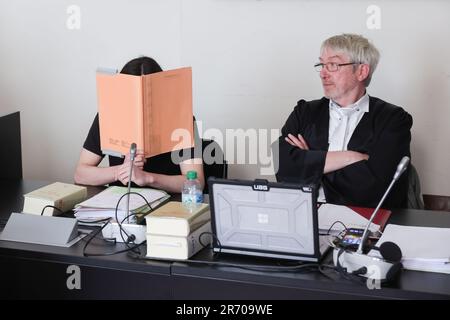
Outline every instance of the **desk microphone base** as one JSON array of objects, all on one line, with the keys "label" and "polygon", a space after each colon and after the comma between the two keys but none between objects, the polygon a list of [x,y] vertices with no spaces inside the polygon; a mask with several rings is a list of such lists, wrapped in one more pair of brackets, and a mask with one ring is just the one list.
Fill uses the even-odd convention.
[{"label": "desk microphone base", "polygon": [[123,242],[127,240],[129,236],[134,235],[135,237],[134,243],[139,244],[146,240],[146,225],[130,224],[122,223],[121,225],[123,230],[126,232],[121,232],[118,224],[114,222],[115,223],[109,223],[102,231],[103,237],[106,238],[113,239],[115,238],[117,242]]},{"label": "desk microphone base", "polygon": [[338,259],[341,267],[346,270],[347,273],[352,274],[356,274],[364,277],[383,281],[389,279],[389,271],[393,268],[394,264],[383,259],[355,252],[349,251],[342,251],[345,249],[339,248],[335,248],[333,254],[333,261],[336,267],[338,264]]}]

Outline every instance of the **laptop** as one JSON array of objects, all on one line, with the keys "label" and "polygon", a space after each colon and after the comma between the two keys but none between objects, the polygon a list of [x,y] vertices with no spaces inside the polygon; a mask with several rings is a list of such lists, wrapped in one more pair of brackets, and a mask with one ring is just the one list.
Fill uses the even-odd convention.
[{"label": "laptop", "polygon": [[320,236],[318,230],[317,199],[318,186],[314,185],[306,185],[290,183],[277,183],[258,179],[253,181],[211,178],[208,181],[210,193],[211,223],[213,235],[213,251],[293,260],[319,262],[329,247],[328,237]]}]

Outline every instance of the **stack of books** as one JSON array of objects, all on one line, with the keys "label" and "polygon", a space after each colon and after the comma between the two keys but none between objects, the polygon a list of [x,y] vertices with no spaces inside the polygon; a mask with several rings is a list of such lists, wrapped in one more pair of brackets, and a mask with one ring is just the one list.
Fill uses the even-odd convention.
[{"label": "stack of books", "polygon": [[[74,210],[76,218],[81,221],[93,221],[111,218],[115,220],[116,214],[116,207],[118,204],[117,217],[120,223],[127,217],[128,213],[126,209],[127,201],[127,196],[123,195],[127,194],[127,187],[111,186],[89,199],[76,205]],[[135,222],[139,222],[139,217],[143,216],[166,201],[171,196],[164,191],[147,188],[131,188],[131,191],[143,195],[130,194],[129,208],[130,214],[134,214],[129,218]],[[150,204],[151,208],[146,204]],[[120,200],[122,196],[124,197]]]},{"label": "stack of books", "polygon": [[[49,216],[56,215],[62,212],[65,212],[70,210],[78,203],[87,198],[87,191],[86,187],[70,184],[58,182],[55,182],[26,194],[24,196],[24,206],[22,211],[25,213]],[[59,209],[49,208],[43,209],[47,206],[53,206]]]},{"label": "stack of books", "polygon": [[192,207],[186,207],[183,203],[179,202],[171,201],[157,209],[145,217],[147,228],[147,258],[153,258],[183,260],[188,259],[209,243],[211,236],[207,234],[211,232],[210,216],[209,204],[198,204]]}]

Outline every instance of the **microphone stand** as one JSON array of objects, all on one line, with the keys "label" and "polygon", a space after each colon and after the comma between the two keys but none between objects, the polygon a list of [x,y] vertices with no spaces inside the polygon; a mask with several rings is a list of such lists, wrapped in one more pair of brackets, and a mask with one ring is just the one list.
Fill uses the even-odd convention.
[{"label": "microphone stand", "polygon": [[410,158],[406,156],[401,159],[401,160],[398,166],[391,183],[378,204],[376,208],[371,216],[362,236],[360,243],[356,252],[360,254],[363,254],[363,250],[364,244],[368,236],[370,226],[377,213],[381,206],[384,202],[387,196],[395,183],[406,169],[409,163],[410,159]]},{"label": "microphone stand", "polygon": [[360,254],[364,253],[363,252],[363,246],[368,236],[369,232],[369,228],[372,222],[381,206],[384,202],[386,198],[393,186],[397,179],[393,179],[388,188],[384,194],[381,200],[378,204],[371,217],[370,218],[368,223],[365,229],[362,237],[360,243],[356,252]]},{"label": "microphone stand", "polygon": [[131,186],[131,180],[133,169],[134,160],[136,152],[136,144],[134,143],[132,143],[130,149],[130,161],[131,161],[129,173],[129,178],[127,192],[127,201],[126,205],[127,219],[127,223],[129,224],[130,211],[129,210],[130,194]]},{"label": "microphone stand", "polygon": [[[372,222],[386,198],[395,183],[406,169],[410,160],[408,156],[403,157],[398,166],[391,183],[371,216],[362,236],[360,243],[356,252],[352,252],[348,251],[343,248],[335,247],[333,254],[333,259],[335,264],[340,270],[344,270],[348,273],[359,275],[366,277],[372,277],[379,280],[387,279],[388,273],[393,265],[394,264],[386,260],[366,255],[363,251],[364,244],[368,236],[370,226]],[[376,267],[378,271],[374,275],[373,272],[369,274],[369,267]]]}]

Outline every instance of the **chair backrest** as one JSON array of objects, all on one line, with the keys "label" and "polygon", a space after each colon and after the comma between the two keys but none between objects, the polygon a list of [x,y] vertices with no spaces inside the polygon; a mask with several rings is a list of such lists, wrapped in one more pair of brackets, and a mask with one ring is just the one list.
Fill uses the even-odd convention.
[{"label": "chair backrest", "polygon": [[414,166],[410,164],[408,175],[408,208],[419,209],[431,210],[444,211],[450,211],[450,196],[429,194],[421,194],[420,179],[417,171]]},{"label": "chair backrest", "polygon": [[202,152],[203,166],[205,178],[205,184],[204,193],[207,194],[209,193],[208,186],[207,182],[209,177],[223,178],[227,178],[227,170],[228,168],[223,151],[219,144],[213,140],[202,139]]},{"label": "chair backrest", "polygon": [[450,212],[450,196],[436,195],[428,194],[424,194],[423,197],[424,202],[425,206],[425,210],[431,210],[446,211]]},{"label": "chair backrest", "polygon": [[2,152],[5,155],[0,158],[0,179],[11,180],[18,180],[22,179],[22,166],[21,143],[20,116],[19,111],[11,114],[0,117],[0,144],[2,147]]},{"label": "chair backrest", "polygon": [[415,167],[410,163],[408,170],[408,183],[407,204],[407,208],[416,209],[424,209],[424,204],[422,199],[420,179],[417,171]]}]

